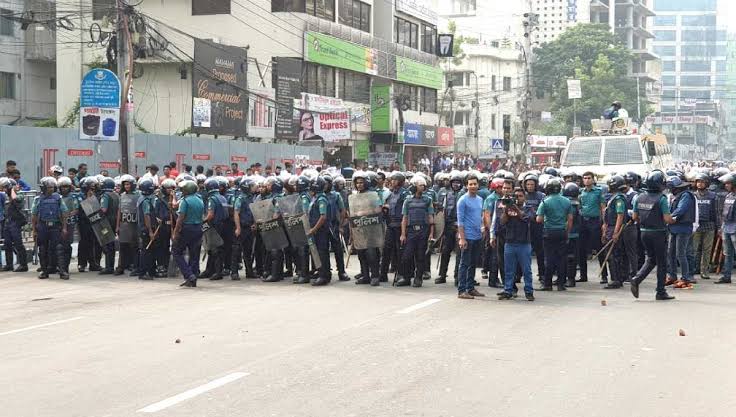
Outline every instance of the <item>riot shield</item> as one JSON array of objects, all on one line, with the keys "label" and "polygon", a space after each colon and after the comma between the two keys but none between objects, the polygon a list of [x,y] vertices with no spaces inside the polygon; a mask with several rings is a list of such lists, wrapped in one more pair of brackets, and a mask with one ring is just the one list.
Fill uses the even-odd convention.
[{"label": "riot shield", "polygon": [[284,225],[292,247],[297,248],[308,245],[309,249],[315,268],[321,268],[321,263],[317,249],[312,239],[308,237],[309,221],[302,204],[300,195],[292,194],[283,198],[278,201],[278,206],[283,218]]},{"label": "riot shield", "polygon": [[106,217],[101,211],[101,206],[96,196],[91,196],[80,203],[82,209],[89,221],[96,237],[101,246],[104,246],[115,241],[115,234]]},{"label": "riot shield", "polygon": [[121,243],[136,243],[138,238],[138,221],[137,206],[139,195],[126,193],[121,195],[119,200],[120,206],[120,224],[118,232],[118,238]]},{"label": "riot shield", "polygon": [[371,248],[378,248],[383,247],[384,241],[384,228],[381,222],[380,200],[376,192],[371,191],[354,194],[349,195],[350,213],[350,220],[351,234],[354,248],[359,250]]},{"label": "riot shield", "polygon": [[271,199],[260,200],[250,204],[251,209],[259,232],[261,236],[265,249],[269,251],[274,250],[282,250],[289,246],[289,243],[286,235],[278,220],[278,212]]},{"label": "riot shield", "polygon": [[202,225],[203,237],[202,244],[202,248],[207,251],[213,250],[218,248],[224,245],[224,241],[216,229],[205,221]]},{"label": "riot shield", "polygon": [[443,234],[445,226],[445,216],[444,211],[441,211],[434,214],[434,234],[433,238],[437,241],[439,241]]}]

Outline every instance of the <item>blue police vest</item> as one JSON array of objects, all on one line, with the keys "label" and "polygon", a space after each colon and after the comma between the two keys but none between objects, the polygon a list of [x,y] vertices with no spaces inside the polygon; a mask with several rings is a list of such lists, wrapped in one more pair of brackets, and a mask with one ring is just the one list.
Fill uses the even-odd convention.
[{"label": "blue police vest", "polygon": [[423,226],[428,224],[427,219],[427,211],[428,201],[423,197],[418,198],[413,197],[407,201],[408,225],[412,226],[417,225],[421,225]]},{"label": "blue police vest", "polygon": [[616,224],[617,214],[615,208],[616,200],[620,200],[624,202],[625,206],[624,217],[624,223],[628,222],[629,216],[628,211],[629,207],[628,202],[625,196],[621,194],[614,194],[610,200],[606,208],[605,214],[606,222],[609,226],[613,226]]},{"label": "blue police vest", "polygon": [[61,197],[69,210],[69,212],[66,221],[67,225],[74,226],[79,222],[79,218],[78,214],[71,214],[74,206],[74,201],[78,201],[76,196],[72,194],[68,194],[67,196]]},{"label": "blue police vest", "polygon": [[153,197],[149,195],[150,196],[144,196],[138,200],[137,205],[137,217],[138,221],[137,224],[139,232],[146,232],[145,221],[144,206],[147,205],[149,206],[149,214],[151,222],[151,226],[155,229],[157,225],[157,222],[154,217],[155,213],[153,202],[154,202]]},{"label": "blue police vest", "polygon": [[170,221],[170,213],[167,201],[163,199],[159,198],[156,202],[155,207],[155,214],[156,218],[165,223],[166,222]]},{"label": "blue police vest", "polygon": [[39,197],[38,212],[39,219],[44,222],[60,221],[61,211],[61,197],[58,193],[54,193],[48,196],[43,195]]},{"label": "blue police vest", "polygon": [[5,219],[5,205],[7,201],[7,196],[5,192],[0,192],[0,221],[4,221]]},{"label": "blue police vest", "polygon": [[241,226],[249,226],[254,224],[254,219],[253,214],[250,208],[250,203],[252,203],[253,197],[249,195],[245,195],[241,194],[240,198],[241,202],[239,214],[240,222]]},{"label": "blue police vest", "polygon": [[325,194],[327,199],[329,208],[328,211],[329,214],[327,220],[329,225],[333,226],[338,224],[338,218],[337,214],[339,210],[338,203],[338,194],[332,190],[329,194]]},{"label": "blue police vest", "polygon": [[580,210],[580,203],[577,201],[571,201],[572,212],[573,220],[572,227],[569,234],[579,234],[581,226],[581,218],[582,218]]},{"label": "blue police vest", "polygon": [[445,202],[445,220],[446,224],[455,224],[457,221],[457,193],[453,191],[449,191],[446,195]]},{"label": "blue police vest", "polygon": [[396,225],[400,224],[403,217],[402,212],[403,205],[405,197],[404,188],[397,191],[391,192],[387,201],[389,208],[389,218],[391,225]]},{"label": "blue police vest", "polygon": [[664,229],[666,225],[664,219],[660,204],[662,194],[658,193],[643,193],[639,195],[637,202],[637,208],[641,227],[649,229]]},{"label": "blue police vest", "polygon": [[695,194],[697,201],[698,207],[699,223],[710,223],[712,220],[712,214],[715,211],[716,197],[715,193],[711,191],[706,191],[705,195],[702,196],[698,193]]},{"label": "blue police vest", "polygon": [[723,205],[722,216],[723,222],[727,222],[731,223],[736,221],[736,213],[734,213],[734,208],[736,205],[736,193],[730,193],[725,196]]},{"label": "blue police vest", "polygon": [[[325,194],[319,194],[312,202],[309,209],[309,216],[310,226],[313,227],[317,224],[321,215],[319,211],[319,202],[322,201],[326,204],[327,208],[327,217],[329,220],[330,214],[329,215],[330,210],[329,203],[324,195]],[[326,230],[323,226],[318,232]]]},{"label": "blue police vest", "polygon": [[546,196],[540,192],[536,191],[531,193],[527,192],[525,198],[525,204],[532,208],[536,211]]}]

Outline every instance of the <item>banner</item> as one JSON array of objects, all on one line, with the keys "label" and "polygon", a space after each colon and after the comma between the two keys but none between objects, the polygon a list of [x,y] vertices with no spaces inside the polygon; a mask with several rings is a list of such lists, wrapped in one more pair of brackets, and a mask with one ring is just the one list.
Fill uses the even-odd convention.
[{"label": "banner", "polygon": [[371,126],[371,130],[374,132],[389,132],[391,129],[391,105],[390,101],[391,95],[391,85],[372,85],[371,102],[372,115]]},{"label": "banner", "polygon": [[296,126],[299,141],[313,141],[317,140],[332,141],[351,139],[350,118],[349,113],[342,100],[338,98],[329,97],[306,93],[302,93],[300,100],[294,100],[294,108],[298,109],[299,113],[299,117],[296,121]]},{"label": "banner", "polygon": [[454,145],[454,130],[449,127],[437,127],[437,145],[440,146],[445,146],[445,147]]},{"label": "banner", "polygon": [[194,38],[194,59],[197,64],[194,69],[192,79],[192,132],[198,134],[221,135],[240,137],[245,137],[247,133],[246,121],[248,101],[247,96],[247,49],[233,46],[219,44],[206,40]]},{"label": "banner", "polygon": [[532,148],[556,148],[558,149],[565,148],[567,144],[567,136],[547,136],[529,135],[527,141]]},{"label": "banner", "polygon": [[422,137],[421,144],[428,146],[437,146],[437,128],[434,126],[426,125],[422,125]]},{"label": "banner", "polygon": [[294,119],[294,109],[293,105],[294,99],[301,98],[302,84],[301,85],[302,69],[302,61],[296,58],[280,57],[276,57],[272,74],[272,85],[275,86],[275,94],[277,106],[277,112],[275,134],[277,138],[281,139],[296,140],[298,132],[295,128]]},{"label": "banner", "polygon": [[396,0],[396,10],[400,11],[432,24],[433,25],[437,25],[438,21],[438,14],[432,6],[429,0]]},{"label": "banner", "polygon": [[119,133],[121,85],[119,79],[112,71],[105,69],[91,69],[83,78],[80,91],[80,140],[117,141]]},{"label": "banner", "polygon": [[404,135],[404,144],[409,144],[422,145],[422,125],[414,123],[405,123],[404,126],[403,137]]},{"label": "banner", "polygon": [[368,160],[369,155],[369,151],[370,141],[368,140],[359,140],[355,142],[355,159],[364,160]]},{"label": "banner", "polygon": [[442,89],[443,83],[443,71],[438,67],[420,63],[403,57],[396,57],[396,68],[397,74],[396,79],[399,81],[435,89]]},{"label": "banner", "polygon": [[395,152],[370,152],[368,156],[368,162],[375,167],[390,167],[394,162],[398,160],[398,154]]},{"label": "banner", "polygon": [[305,60],[329,66],[347,69],[352,71],[376,75],[379,73],[375,50],[320,33],[314,32],[306,32],[305,37]]}]

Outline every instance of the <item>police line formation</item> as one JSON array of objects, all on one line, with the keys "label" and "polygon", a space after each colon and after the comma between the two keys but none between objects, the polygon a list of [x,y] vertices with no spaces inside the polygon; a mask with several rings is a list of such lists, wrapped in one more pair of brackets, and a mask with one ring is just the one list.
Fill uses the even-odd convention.
[{"label": "police line formation", "polygon": [[[125,175],[116,178],[97,176],[72,179],[58,175],[41,178],[40,194],[33,200],[31,222],[40,262],[39,279],[58,273],[61,279],[68,279],[75,228],[79,228],[78,270],[120,275],[127,271],[141,279],[184,276],[183,287],[196,287],[198,278],[241,280],[241,269],[246,277],[272,283],[291,277],[295,284],[327,285],[331,280],[330,252],[333,252],[339,281],[350,281],[345,269],[353,253],[361,264],[355,283],[378,286],[393,272],[393,285],[418,287],[431,278],[431,254],[438,251],[436,284],[446,284],[451,253],[456,252],[453,275],[461,300],[485,295],[476,290],[475,269],[480,268],[489,286],[502,289],[497,295],[500,300],[517,298],[517,284],[523,279],[526,300],[534,301],[531,262],[535,253],[541,291],[564,290],[588,279],[588,261],[596,258],[600,265],[599,283],[614,291],[629,282],[632,294],[638,298],[640,284],[656,266],[656,300],[670,300],[666,287],[692,289],[696,272],[705,280],[714,272],[721,274],[716,283],[731,283],[736,236],[735,193],[736,175],[725,168],[688,172],[652,170],[643,179],[633,172],[610,176],[604,184],[597,185],[595,174],[549,168],[517,174],[501,170],[491,174],[468,171],[438,172],[433,180],[424,173],[356,171],[352,177],[352,190],[347,189],[344,177],[306,168],[300,175],[229,177],[180,174],[176,179],[164,179],[158,187],[156,178]],[[28,257],[20,233],[27,221],[16,181],[0,177],[1,199],[6,207],[3,232],[6,263],[4,270],[19,272],[28,271]],[[200,272],[200,256],[206,259],[206,268]]]}]

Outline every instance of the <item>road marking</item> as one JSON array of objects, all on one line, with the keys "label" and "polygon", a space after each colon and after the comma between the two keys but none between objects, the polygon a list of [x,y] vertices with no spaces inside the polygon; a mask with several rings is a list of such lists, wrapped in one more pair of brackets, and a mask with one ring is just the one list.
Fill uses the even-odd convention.
[{"label": "road marking", "polygon": [[179,394],[156,403],[150,405],[138,410],[138,412],[149,413],[154,413],[163,410],[179,403],[195,397],[199,395],[233,382],[248,375],[247,373],[241,372],[237,372],[225,376]]},{"label": "road marking", "polygon": [[22,332],[35,329],[40,328],[46,327],[58,324],[74,321],[84,318],[80,316],[79,317],[75,317],[67,319],[46,323],[32,326],[28,327],[0,333],[0,336],[8,335]]},{"label": "road marking", "polygon": [[439,299],[433,298],[417,304],[408,307],[398,311],[397,310],[397,314],[407,314],[420,309],[424,308],[441,301],[441,299]]}]

